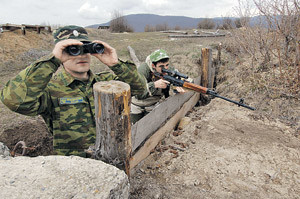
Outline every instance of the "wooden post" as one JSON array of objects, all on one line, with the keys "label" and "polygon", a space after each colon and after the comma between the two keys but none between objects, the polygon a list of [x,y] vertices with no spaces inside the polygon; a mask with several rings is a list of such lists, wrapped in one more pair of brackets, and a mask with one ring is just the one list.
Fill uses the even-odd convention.
[{"label": "wooden post", "polygon": [[26,30],[25,26],[21,26],[22,34],[25,35],[26,35]]},{"label": "wooden post", "polygon": [[94,85],[95,108],[96,130],[95,159],[99,159],[103,161],[113,165],[123,170],[129,175],[129,161],[131,153],[131,134],[130,111],[130,104],[131,100],[130,87],[129,85],[123,82],[111,80],[107,82],[108,81],[99,82]]},{"label": "wooden post", "polygon": [[221,53],[222,47],[222,43],[219,43],[218,48],[217,61],[217,65],[220,65],[221,61]]},{"label": "wooden post", "polygon": [[130,46],[127,47],[127,48],[130,54],[130,56],[132,60],[138,69],[139,65],[140,67],[140,62],[135,53],[135,50]]},{"label": "wooden post", "polygon": [[214,83],[214,81],[215,69],[212,63],[212,50],[209,48],[202,48],[201,53],[201,64],[202,68],[201,79],[201,83],[200,85],[205,87],[212,88]]},{"label": "wooden post", "polygon": [[[300,82],[300,38],[297,43],[298,43],[298,50],[296,50],[297,55],[296,56],[296,61],[298,76],[298,86]],[[299,26],[299,30],[300,32],[300,28]]]}]

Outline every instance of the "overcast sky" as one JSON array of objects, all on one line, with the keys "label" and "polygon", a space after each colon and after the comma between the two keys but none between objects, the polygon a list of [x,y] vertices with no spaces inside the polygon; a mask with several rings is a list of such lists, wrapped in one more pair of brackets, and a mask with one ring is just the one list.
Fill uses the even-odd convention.
[{"label": "overcast sky", "polygon": [[42,24],[53,25],[65,25],[70,24],[84,26],[105,23],[111,20],[113,11],[118,11],[124,15],[135,14],[156,14],[161,15],[184,16],[197,18],[204,17],[222,17],[233,16],[233,7],[237,6],[238,0],[0,0],[0,23],[25,24],[31,24],[38,25]]}]

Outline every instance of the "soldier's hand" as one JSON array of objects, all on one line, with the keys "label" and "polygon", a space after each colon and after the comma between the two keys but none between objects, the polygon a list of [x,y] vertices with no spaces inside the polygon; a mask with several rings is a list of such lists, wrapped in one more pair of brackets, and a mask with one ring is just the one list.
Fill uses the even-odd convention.
[{"label": "soldier's hand", "polygon": [[104,52],[101,54],[91,54],[94,56],[98,58],[101,62],[110,67],[116,65],[118,62],[118,57],[115,49],[106,43],[102,41],[96,40],[95,39],[94,43],[98,43],[103,45],[104,47]]},{"label": "soldier's hand", "polygon": [[168,85],[169,84],[170,84],[168,81],[161,79],[158,80],[154,82],[154,87],[157,88],[162,88],[163,89],[167,87]]},{"label": "soldier's hand", "polygon": [[68,54],[64,50],[67,46],[76,45],[83,45],[83,43],[77,40],[71,39],[66,39],[61,41],[56,44],[52,52],[55,57],[59,59],[62,63],[73,57]]},{"label": "soldier's hand", "polygon": [[174,88],[178,91],[177,92],[181,93],[185,93],[186,92],[184,88],[180,87],[176,87]]}]

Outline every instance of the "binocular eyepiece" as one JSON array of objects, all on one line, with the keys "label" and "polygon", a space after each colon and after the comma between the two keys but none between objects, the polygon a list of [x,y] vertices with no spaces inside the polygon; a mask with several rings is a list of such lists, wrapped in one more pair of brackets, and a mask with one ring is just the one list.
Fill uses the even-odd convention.
[{"label": "binocular eyepiece", "polygon": [[65,49],[65,50],[69,55],[74,56],[83,55],[81,54],[89,53],[93,54],[97,53],[98,54],[102,54],[104,51],[104,46],[102,44],[96,43],[85,43],[82,45],[75,45],[67,46]]}]

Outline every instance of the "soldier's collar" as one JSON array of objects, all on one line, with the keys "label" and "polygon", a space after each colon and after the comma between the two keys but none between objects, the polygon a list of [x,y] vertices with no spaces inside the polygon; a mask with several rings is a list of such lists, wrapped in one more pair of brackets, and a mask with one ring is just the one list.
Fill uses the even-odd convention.
[{"label": "soldier's collar", "polygon": [[[76,81],[76,78],[75,78],[63,68],[61,75],[62,75],[62,80],[65,86],[69,86],[71,84],[75,81]],[[91,70],[88,71],[89,75],[88,86],[90,86],[90,84],[94,81],[92,80],[96,77],[95,76]]]}]

